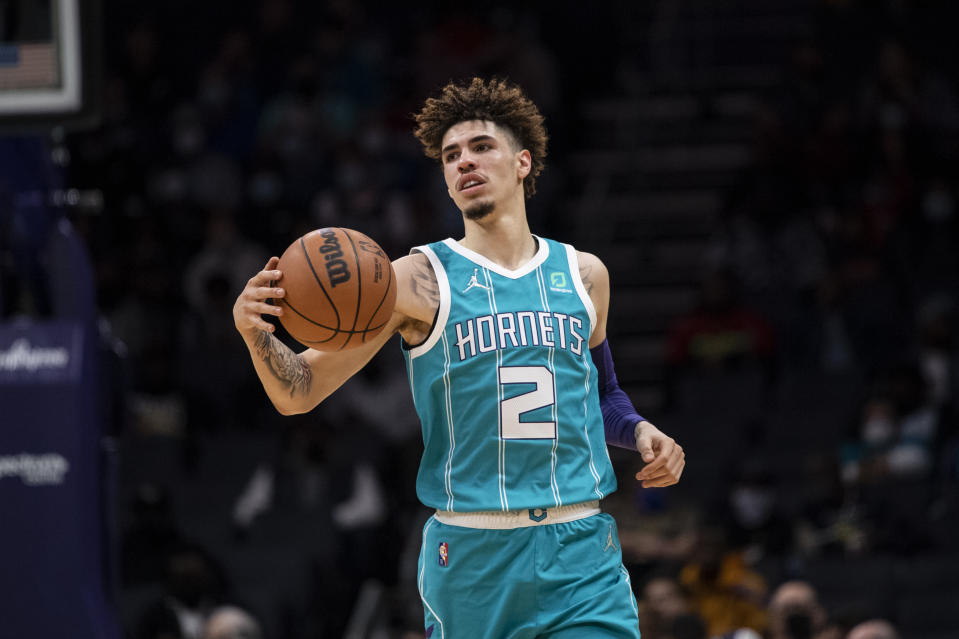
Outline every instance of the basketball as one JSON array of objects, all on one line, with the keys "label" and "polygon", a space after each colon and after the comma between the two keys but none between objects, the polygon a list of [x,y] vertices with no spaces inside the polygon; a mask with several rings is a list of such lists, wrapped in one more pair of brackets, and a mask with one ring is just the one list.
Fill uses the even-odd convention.
[{"label": "basketball", "polygon": [[277,268],[283,275],[277,284],[286,290],[285,296],[275,302],[284,309],[279,319],[289,335],[305,346],[322,351],[340,351],[360,346],[381,333],[393,313],[396,295],[395,274],[388,256],[374,240],[355,230],[343,228],[322,228],[308,233],[294,241],[281,256]]}]

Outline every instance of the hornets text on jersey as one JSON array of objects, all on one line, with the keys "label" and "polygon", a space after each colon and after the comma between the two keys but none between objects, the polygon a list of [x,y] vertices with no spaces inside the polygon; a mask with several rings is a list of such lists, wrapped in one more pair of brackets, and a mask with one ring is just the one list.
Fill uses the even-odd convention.
[{"label": "hornets text on jersey", "polygon": [[440,292],[440,306],[433,329],[422,344],[404,347],[411,389],[423,429],[424,449],[417,480],[417,493],[422,503],[437,509],[465,512],[552,507],[600,499],[615,489],[615,481],[606,446],[596,385],[597,375],[587,345],[596,320],[595,310],[581,280],[575,250],[570,246],[539,237],[537,252],[527,264],[515,270],[506,269],[450,239],[412,249],[426,255],[435,271]]}]

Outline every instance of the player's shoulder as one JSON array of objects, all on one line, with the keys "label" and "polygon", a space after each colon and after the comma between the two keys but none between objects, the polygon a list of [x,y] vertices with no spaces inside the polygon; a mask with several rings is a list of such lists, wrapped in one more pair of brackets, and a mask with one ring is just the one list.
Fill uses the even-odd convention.
[{"label": "player's shoulder", "polygon": [[393,261],[393,268],[402,289],[403,282],[417,282],[423,284],[429,281],[436,282],[436,274],[433,266],[429,258],[424,253],[418,252],[413,252]]},{"label": "player's shoulder", "polygon": [[405,276],[416,276],[420,278],[424,277],[435,279],[436,277],[433,265],[428,256],[422,252],[414,251],[397,259],[392,262],[394,270],[399,278]]},{"label": "player's shoulder", "polygon": [[581,270],[584,266],[588,268],[606,270],[605,266],[599,257],[592,253],[577,249],[573,244],[569,244],[558,240],[547,238],[540,238],[547,240],[560,246],[568,251],[571,250],[576,260],[578,266]]},{"label": "player's shoulder", "polygon": [[393,264],[394,268],[402,268],[407,269],[415,266],[418,267],[431,267],[429,259],[423,252],[415,250],[408,254],[393,260]]},{"label": "player's shoulder", "polygon": [[396,311],[404,315],[422,321],[430,321],[440,302],[440,292],[436,274],[428,257],[420,252],[414,252],[397,259],[392,262],[397,281],[397,292]]},{"label": "player's shoulder", "polygon": [[608,301],[610,282],[608,269],[599,257],[592,253],[581,251],[576,251],[578,274],[585,289],[597,307],[604,306]]},{"label": "player's shoulder", "polygon": [[606,266],[598,256],[590,252],[575,250],[576,256],[577,264],[581,274],[588,273],[592,275],[599,275],[608,278],[608,270]]}]

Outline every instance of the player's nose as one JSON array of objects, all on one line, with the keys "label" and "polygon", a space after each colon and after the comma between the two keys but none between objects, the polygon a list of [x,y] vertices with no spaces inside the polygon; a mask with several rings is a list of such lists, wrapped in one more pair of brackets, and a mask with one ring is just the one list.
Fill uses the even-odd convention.
[{"label": "player's nose", "polygon": [[471,171],[475,169],[476,165],[474,161],[471,157],[464,153],[460,157],[458,163],[458,169],[461,173],[465,173]]}]

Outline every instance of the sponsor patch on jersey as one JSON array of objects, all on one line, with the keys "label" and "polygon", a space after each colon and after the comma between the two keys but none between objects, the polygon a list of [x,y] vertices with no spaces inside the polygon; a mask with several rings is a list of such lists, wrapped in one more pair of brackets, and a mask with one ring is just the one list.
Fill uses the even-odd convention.
[{"label": "sponsor patch on jersey", "polygon": [[426,639],[430,639],[433,633],[435,625],[433,623],[426,628],[425,635]]},{"label": "sponsor patch on jersey", "polygon": [[448,552],[448,544],[445,542],[441,542],[439,545],[439,556],[438,558],[440,567],[447,567],[449,559]]},{"label": "sponsor patch on jersey", "polygon": [[573,291],[569,287],[566,273],[559,271],[550,272],[550,290],[554,292],[567,293],[572,293]]}]

